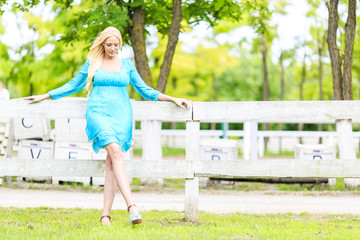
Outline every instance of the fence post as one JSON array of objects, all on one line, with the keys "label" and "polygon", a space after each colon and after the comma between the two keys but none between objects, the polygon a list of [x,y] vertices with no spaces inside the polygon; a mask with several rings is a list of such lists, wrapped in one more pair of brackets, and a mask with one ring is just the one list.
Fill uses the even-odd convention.
[{"label": "fence post", "polygon": [[[8,138],[8,142],[6,150],[6,158],[10,158],[12,157],[12,153],[14,137],[14,118],[11,118],[10,121],[9,134]],[[11,183],[11,176],[6,176],[6,180],[10,185]]]},{"label": "fence post", "polygon": [[[162,122],[159,120],[141,120],[142,138],[142,161],[151,160],[153,161],[156,160],[158,161],[163,159],[162,153],[161,134]],[[163,178],[141,178],[141,183],[147,185],[155,184],[159,185],[163,185]]]},{"label": "fence post", "polygon": [[[350,119],[337,119],[336,122],[336,127],[338,136],[339,152],[340,159],[345,160],[351,160],[356,159],[356,155],[354,147],[353,135],[352,128],[352,120]],[[360,184],[360,179],[358,178],[345,178],[344,181],[346,186],[354,187],[355,186],[359,186]]]},{"label": "fence post", "polygon": [[[194,171],[194,178],[189,178],[185,179],[185,220],[189,222],[195,222],[199,220],[198,211],[199,184],[199,179],[195,175]],[[200,151],[200,121],[186,121],[186,160],[195,162],[201,160],[199,159]]]},{"label": "fence post", "polygon": [[256,160],[258,159],[257,154],[257,139],[258,123],[253,121],[246,121],[248,122],[244,122],[244,152],[243,154],[244,160]]}]

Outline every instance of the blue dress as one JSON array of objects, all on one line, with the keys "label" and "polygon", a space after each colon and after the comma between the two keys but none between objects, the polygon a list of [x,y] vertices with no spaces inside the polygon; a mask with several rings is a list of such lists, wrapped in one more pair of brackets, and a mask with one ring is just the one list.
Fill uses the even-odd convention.
[{"label": "blue dress", "polygon": [[[160,92],[149,87],[145,83],[141,78],[135,67],[133,62],[129,59],[123,58],[122,63],[121,70],[117,72],[111,72],[105,71],[100,68],[96,71],[93,80],[93,88],[87,104],[86,115],[87,126],[86,127],[86,133],[90,142],[91,140],[93,148],[96,153],[102,148],[111,143],[118,143],[123,151],[128,151],[132,143],[133,117],[131,105],[127,89],[128,84],[131,84],[142,97],[148,100],[157,101]],[[55,100],[78,92],[86,86],[86,81],[88,74],[89,58],[83,66],[78,74],[66,84],[58,88],[48,92],[53,100]]]}]

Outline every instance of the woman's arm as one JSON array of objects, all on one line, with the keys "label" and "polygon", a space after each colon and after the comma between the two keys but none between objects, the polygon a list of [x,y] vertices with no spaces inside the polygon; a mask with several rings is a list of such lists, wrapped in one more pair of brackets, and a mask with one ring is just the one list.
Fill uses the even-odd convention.
[{"label": "woman's arm", "polygon": [[180,107],[184,109],[190,109],[191,103],[192,102],[183,98],[176,98],[163,94],[160,92],[146,85],[146,84],[141,78],[133,62],[129,59],[122,59],[124,60],[129,64],[130,74],[130,83],[140,94],[144,99],[148,100],[157,101],[155,100],[164,101],[168,101],[173,102]]},{"label": "woman's arm", "polygon": [[33,96],[27,97],[23,99],[27,100],[31,100],[30,104],[31,102],[31,104],[34,103],[40,102],[46,99],[50,98],[50,94],[48,93],[45,94]]},{"label": "woman's arm", "polygon": [[182,98],[177,98],[166,95],[162,93],[159,93],[158,98],[159,101],[169,101],[173,102],[180,107],[184,109],[190,109],[192,102],[189,100]]}]

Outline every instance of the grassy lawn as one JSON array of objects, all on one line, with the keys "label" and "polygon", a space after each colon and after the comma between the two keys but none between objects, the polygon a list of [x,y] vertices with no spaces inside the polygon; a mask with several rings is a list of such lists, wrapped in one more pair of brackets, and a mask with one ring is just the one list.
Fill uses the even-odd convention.
[{"label": "grassy lawn", "polygon": [[112,227],[101,226],[98,219],[101,214],[100,210],[36,208],[19,209],[15,208],[0,208],[0,239],[120,239],[223,239],[359,239],[360,231],[360,216],[354,215],[316,215],[304,213],[300,214],[268,214],[264,215],[252,214],[214,214],[200,213],[200,221],[196,223],[184,223],[184,213],[171,211],[154,211],[142,212],[144,219],[143,225],[131,226],[128,222],[128,213],[122,210],[116,210],[112,212]]}]

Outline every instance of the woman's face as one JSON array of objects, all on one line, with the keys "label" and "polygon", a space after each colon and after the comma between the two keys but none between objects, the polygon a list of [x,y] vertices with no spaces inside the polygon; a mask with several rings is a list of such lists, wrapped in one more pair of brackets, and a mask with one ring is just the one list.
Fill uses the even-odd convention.
[{"label": "woman's face", "polygon": [[112,37],[108,37],[103,43],[104,48],[105,52],[105,55],[109,55],[107,56],[112,57],[116,56],[117,53],[120,48],[120,43],[118,38],[114,36],[110,36]]}]

